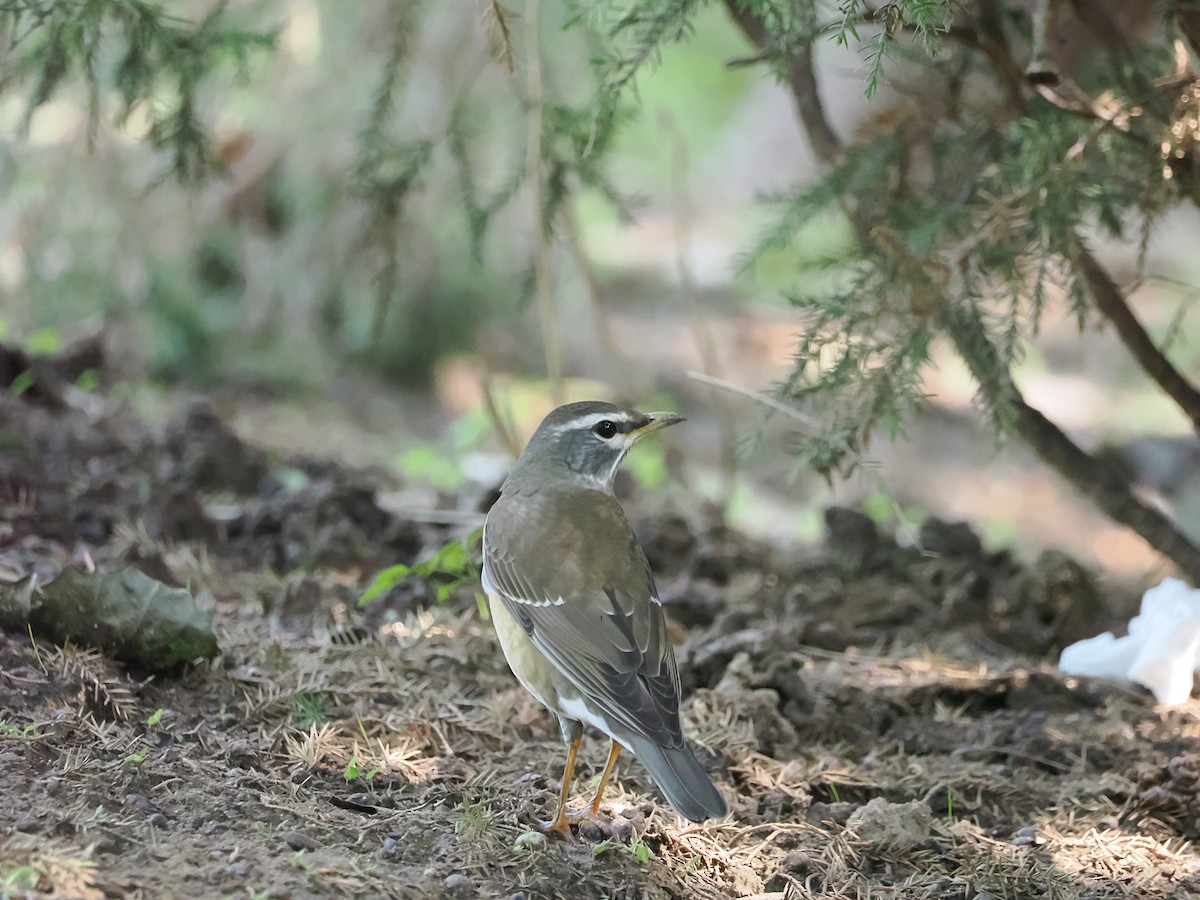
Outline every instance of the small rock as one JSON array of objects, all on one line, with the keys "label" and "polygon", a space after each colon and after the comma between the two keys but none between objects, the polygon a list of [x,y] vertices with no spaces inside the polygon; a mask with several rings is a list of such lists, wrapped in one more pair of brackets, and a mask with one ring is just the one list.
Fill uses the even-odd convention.
[{"label": "small rock", "polygon": [[382,849],[387,852],[395,851],[399,843],[392,837],[388,837],[383,841]]},{"label": "small rock", "polygon": [[446,877],[444,881],[444,886],[446,890],[453,895],[462,896],[473,895],[475,892],[475,885],[472,879],[460,873],[455,873]]},{"label": "small rock", "polygon": [[1020,846],[1037,845],[1045,843],[1045,838],[1041,837],[1035,827],[1031,826],[1025,826],[1015,831],[1011,837],[1009,843],[1015,846]]},{"label": "small rock", "polygon": [[226,760],[230,766],[248,770],[261,768],[261,755],[255,746],[248,741],[239,739],[232,742],[226,749]]},{"label": "small rock", "polygon": [[929,839],[932,828],[932,814],[928,805],[920,801],[911,801],[907,803],[892,803],[881,797],[877,797],[850,815],[847,821],[847,830],[857,839],[877,849],[904,852],[920,846]]},{"label": "small rock", "polygon": [[598,843],[606,838],[605,831],[599,823],[591,819],[586,819],[578,825],[578,833],[581,839],[594,843]]},{"label": "small rock", "polygon": [[518,836],[514,842],[513,847],[514,851],[530,851],[543,849],[545,847],[547,840],[546,836],[540,832],[534,831],[527,831]]},{"label": "small rock", "polygon": [[236,863],[226,867],[226,872],[230,875],[240,877],[244,876],[248,874],[248,866],[243,863]]},{"label": "small rock", "polygon": [[318,841],[298,831],[289,830],[280,833],[277,838],[284,842],[294,850],[298,851],[319,849],[321,845]]},{"label": "small rock", "polygon": [[919,537],[922,547],[928,552],[943,556],[980,557],[983,552],[981,539],[966,522],[946,522],[932,515],[921,527]]},{"label": "small rock", "polygon": [[635,831],[633,824],[629,819],[622,816],[615,816],[612,820],[610,825],[611,835],[613,839],[626,843],[630,842],[633,838]]},{"label": "small rock", "polygon": [[167,818],[162,812],[154,812],[147,819],[149,824],[156,828],[165,829],[169,827],[169,823]]},{"label": "small rock", "polygon": [[150,816],[156,813],[161,814],[162,810],[145,796],[134,793],[130,793],[125,796],[125,801],[129,806],[145,815]]},{"label": "small rock", "polygon": [[811,856],[806,852],[799,850],[792,850],[785,855],[781,864],[781,868],[790,874],[795,875],[804,875],[813,871],[815,867]]}]

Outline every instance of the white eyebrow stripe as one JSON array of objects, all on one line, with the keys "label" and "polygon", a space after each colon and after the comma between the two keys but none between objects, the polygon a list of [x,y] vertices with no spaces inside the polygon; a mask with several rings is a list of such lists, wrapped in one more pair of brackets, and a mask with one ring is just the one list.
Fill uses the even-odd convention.
[{"label": "white eyebrow stripe", "polygon": [[615,411],[610,413],[594,413],[582,418],[575,419],[563,425],[556,426],[555,433],[562,433],[569,430],[589,429],[603,421],[610,421],[623,424],[634,424],[641,421],[641,419],[620,411]]}]

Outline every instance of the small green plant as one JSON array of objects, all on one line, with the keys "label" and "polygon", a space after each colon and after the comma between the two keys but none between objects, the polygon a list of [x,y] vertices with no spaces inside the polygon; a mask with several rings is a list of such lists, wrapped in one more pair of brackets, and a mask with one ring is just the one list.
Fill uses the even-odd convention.
[{"label": "small green plant", "polygon": [[157,726],[162,721],[164,714],[163,708],[159,708],[147,718],[146,723],[148,727],[153,728]]},{"label": "small green plant", "polygon": [[655,856],[654,852],[646,842],[636,837],[627,845],[611,839],[605,839],[596,844],[592,849],[593,856],[599,857],[615,848],[632,856],[641,863],[647,862]]},{"label": "small green plant", "polygon": [[22,726],[20,725],[0,721],[0,736],[28,740],[33,740],[45,736],[37,730],[37,726],[31,723]]},{"label": "small green plant", "polygon": [[628,846],[627,851],[636,859],[642,863],[646,863],[655,855],[649,845],[639,838],[635,838]]},{"label": "small green plant", "polygon": [[454,832],[469,839],[476,839],[487,829],[494,815],[493,811],[483,803],[464,801],[463,805],[454,813]]},{"label": "small green plant", "polygon": [[134,767],[140,766],[148,755],[150,749],[149,746],[143,746],[127,754],[124,762],[127,766]]},{"label": "small green plant", "polygon": [[[359,606],[364,606],[413,576],[428,580],[434,585],[437,602],[444,603],[454,590],[464,584],[477,582],[479,578],[480,562],[473,549],[482,539],[482,526],[463,538],[449,541],[428,558],[412,565],[396,564],[378,572],[359,599]],[[481,604],[481,599],[477,597],[477,604]]]},{"label": "small green plant", "polygon": [[323,696],[318,694],[300,693],[294,697],[296,706],[292,716],[293,724],[298,728],[304,730],[327,723],[329,719],[327,708],[327,702]]},{"label": "small green plant", "polygon": [[41,879],[41,872],[33,864],[24,864],[10,869],[6,868],[0,869],[0,897],[5,898],[31,895],[36,890]]},{"label": "small green plant", "polygon": [[360,763],[357,755],[353,755],[347,764],[344,774],[344,778],[348,782],[354,781],[360,779],[370,783],[379,772],[381,768],[377,767],[365,771],[360,767]]}]

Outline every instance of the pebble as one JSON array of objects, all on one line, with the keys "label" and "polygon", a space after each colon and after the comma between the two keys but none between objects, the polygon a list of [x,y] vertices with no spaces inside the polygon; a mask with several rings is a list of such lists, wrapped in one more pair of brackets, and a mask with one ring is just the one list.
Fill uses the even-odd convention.
[{"label": "pebble", "polygon": [[288,844],[292,849],[297,851],[306,850],[315,850],[320,848],[321,844],[314,839],[298,831],[289,830],[279,833],[278,839]]},{"label": "pebble", "polygon": [[444,881],[444,888],[453,895],[464,896],[475,893],[475,885],[472,879],[460,873],[455,873],[446,877]]},{"label": "pebble", "polygon": [[630,842],[633,838],[634,834],[634,825],[629,819],[618,815],[613,818],[610,826],[612,838],[619,841],[626,843]]},{"label": "pebble", "polygon": [[590,819],[586,819],[578,825],[578,833],[581,838],[590,842],[595,843],[605,839],[606,835],[604,830],[599,823]]}]

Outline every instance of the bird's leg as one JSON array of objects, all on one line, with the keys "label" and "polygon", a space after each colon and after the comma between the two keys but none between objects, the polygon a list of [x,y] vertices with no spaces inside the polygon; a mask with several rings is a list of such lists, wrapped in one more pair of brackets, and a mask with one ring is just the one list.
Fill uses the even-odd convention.
[{"label": "bird's leg", "polygon": [[567,759],[563,775],[559,801],[556,814],[553,820],[535,823],[539,830],[544,832],[555,831],[567,838],[571,837],[570,827],[572,820],[567,814],[566,809],[571,784],[573,779],[577,754],[582,740],[582,731],[569,741]]},{"label": "bird's leg", "polygon": [[573,824],[598,815],[603,795],[623,746],[616,741],[612,739],[609,757],[589,808],[571,817],[570,820]]}]

